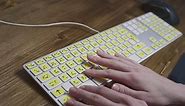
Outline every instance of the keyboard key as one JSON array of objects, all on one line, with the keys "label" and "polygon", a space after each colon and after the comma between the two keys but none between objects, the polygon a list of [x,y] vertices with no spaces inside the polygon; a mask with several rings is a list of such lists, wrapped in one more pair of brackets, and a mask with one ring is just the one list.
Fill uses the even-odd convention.
[{"label": "keyboard key", "polygon": [[112,49],[117,53],[123,52],[122,51],[119,47],[116,47]]},{"label": "keyboard key", "polygon": [[58,57],[62,55],[62,53],[58,51],[55,52],[51,54],[55,57]]},{"label": "keyboard key", "polygon": [[125,42],[124,45],[126,45],[128,47],[132,46],[129,42]]},{"label": "keyboard key", "polygon": [[153,43],[151,47],[154,49],[158,49],[159,48],[158,45],[154,44]]},{"label": "keyboard key", "polygon": [[32,69],[29,70],[35,75],[35,76],[41,74],[42,72],[42,70],[40,68],[36,67]]},{"label": "keyboard key", "polygon": [[63,72],[65,72],[70,69],[66,64],[63,64],[59,66],[59,69]]},{"label": "keyboard key", "polygon": [[64,105],[69,99],[70,101],[70,97],[68,95],[64,95],[59,98],[60,103]]},{"label": "keyboard key", "polygon": [[76,68],[75,66],[75,70],[79,73],[81,73],[85,71],[85,68],[80,65],[79,64]]},{"label": "keyboard key", "polygon": [[137,51],[140,50],[145,46],[145,44],[141,42],[139,43],[132,47]]},{"label": "keyboard key", "polygon": [[77,48],[73,45],[71,45],[67,47],[70,51],[75,50]]},{"label": "keyboard key", "polygon": [[38,79],[42,82],[48,81],[49,79],[53,78],[53,75],[52,74],[48,72],[46,72],[42,73],[42,74],[38,76]]},{"label": "keyboard key", "polygon": [[147,54],[151,54],[153,51],[154,50],[150,47],[147,47],[142,50]]},{"label": "keyboard key", "polygon": [[72,60],[65,63],[71,68],[75,67],[77,64],[73,61]]},{"label": "keyboard key", "polygon": [[62,82],[59,78],[55,77],[57,78],[54,78],[50,80],[44,84],[48,89],[52,89],[56,87],[62,83]]},{"label": "keyboard key", "polygon": [[117,40],[118,41],[121,43],[125,42],[123,41],[125,40],[120,37],[118,37]]},{"label": "keyboard key", "polygon": [[63,95],[65,92],[65,90],[61,87],[57,87],[59,88],[56,88],[50,92],[56,97],[56,98]]},{"label": "keyboard key", "polygon": [[158,40],[154,37],[150,37],[149,40],[154,43]]},{"label": "keyboard key", "polygon": [[59,57],[55,59],[61,64],[67,61],[63,56]]},{"label": "keyboard key", "polygon": [[75,56],[73,57],[78,57],[81,53],[77,50],[75,50],[73,51],[70,52]]},{"label": "keyboard key", "polygon": [[106,42],[109,42],[111,40],[107,37],[103,37],[102,39]]},{"label": "keyboard key", "polygon": [[70,53],[66,53],[68,54],[64,54],[64,57],[68,60],[70,60],[75,57]]},{"label": "keyboard key", "polygon": [[96,48],[97,47],[100,45],[96,42],[94,41],[90,43],[92,44],[91,45]]},{"label": "keyboard key", "polygon": [[85,39],[81,41],[84,45],[89,44],[89,41],[86,39]]},{"label": "keyboard key", "polygon": [[55,76],[56,76],[62,73],[58,68],[55,68],[51,70],[51,73]]},{"label": "keyboard key", "polygon": [[88,80],[89,79],[86,75],[82,74],[81,74],[77,77],[83,82],[84,82]]},{"label": "keyboard key", "polygon": [[123,50],[127,48],[124,44],[120,44],[119,47]]},{"label": "keyboard key", "polygon": [[39,65],[45,63],[45,60],[42,58],[35,60],[35,63]]},{"label": "keyboard key", "polygon": [[141,58],[134,54],[134,55],[129,56],[128,58],[137,62],[141,59]]},{"label": "keyboard key", "polygon": [[43,71],[46,71],[52,68],[46,63],[43,64],[41,64],[40,67]]},{"label": "keyboard key", "polygon": [[139,51],[138,53],[137,51],[137,55],[141,58],[142,58],[146,57],[146,55],[143,51]]},{"label": "keyboard key", "polygon": [[51,67],[55,67],[59,65],[59,64],[55,59],[48,62],[48,63]]},{"label": "keyboard key", "polygon": [[82,64],[84,61],[82,58],[78,57],[73,60],[78,64]]},{"label": "keyboard key", "polygon": [[109,42],[105,44],[107,45],[106,46],[110,48],[113,48],[115,46],[111,43]]},{"label": "keyboard key", "polygon": [[123,55],[127,57],[132,54],[129,53],[131,52],[128,52],[126,49],[124,52],[123,50]]},{"label": "keyboard key", "polygon": [[79,74],[73,69],[72,69],[67,72],[70,77],[72,77],[72,78],[77,76]]},{"label": "keyboard key", "polygon": [[69,80],[70,78],[70,76],[68,74],[64,73],[63,73],[58,77],[64,82],[65,82]]},{"label": "keyboard key", "polygon": [[34,68],[32,67],[38,66],[33,62],[26,64],[26,67],[29,69]]},{"label": "keyboard key", "polygon": [[76,87],[80,85],[82,82],[77,78],[72,78],[74,79],[70,80],[71,84]]},{"label": "keyboard key", "polygon": [[43,58],[47,61],[52,60],[54,57],[50,54],[46,56]]},{"label": "keyboard key", "polygon": [[100,47],[101,50],[106,51],[109,49],[107,46],[104,45]]},{"label": "keyboard key", "polygon": [[116,46],[120,44],[118,41],[114,40],[110,41],[112,42],[112,44]]},{"label": "keyboard key", "polygon": [[82,53],[82,54],[88,51],[83,47],[81,47],[77,49]]},{"label": "keyboard key", "polygon": [[59,51],[63,54],[69,53],[68,52],[70,51],[66,48],[64,48]]},{"label": "keyboard key", "polygon": [[102,39],[98,39],[97,41],[100,45],[105,43]]},{"label": "keyboard key", "polygon": [[86,44],[88,45],[85,45],[85,48],[88,50],[92,50],[93,48],[90,44]]},{"label": "keyboard key", "polygon": [[108,53],[111,55],[115,55],[116,52],[114,50],[110,49],[109,51],[108,49]]}]

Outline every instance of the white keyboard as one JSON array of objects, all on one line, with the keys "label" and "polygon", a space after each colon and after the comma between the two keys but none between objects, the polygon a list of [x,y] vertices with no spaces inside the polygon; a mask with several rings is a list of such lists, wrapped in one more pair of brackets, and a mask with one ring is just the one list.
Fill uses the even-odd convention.
[{"label": "white keyboard", "polygon": [[[93,85],[98,86],[103,82],[85,76],[82,72],[89,68],[93,68],[92,64],[88,62],[87,58],[87,54],[94,54],[99,49],[106,51],[111,54],[119,53],[139,63],[169,44],[178,38],[183,34],[177,30],[161,19],[152,13],[148,13],[121,24],[87,38],[76,43],[70,45],[66,47],[53,52],[49,54],[27,63],[23,65],[24,68],[33,79],[40,85],[57,104],[61,106],[70,98],[67,94],[70,87],[78,87],[82,85]],[[95,66],[98,68],[105,68],[101,66]]]}]

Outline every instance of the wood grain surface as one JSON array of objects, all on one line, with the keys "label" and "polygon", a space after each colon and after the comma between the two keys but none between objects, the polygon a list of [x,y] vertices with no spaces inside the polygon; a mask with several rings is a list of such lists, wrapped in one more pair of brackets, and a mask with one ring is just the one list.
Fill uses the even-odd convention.
[{"label": "wood grain surface", "polygon": [[[52,100],[23,69],[22,65],[26,62],[30,61],[44,55],[87,37],[92,35],[93,33],[86,29],[79,27],[70,25],[66,25],[54,27],[38,28],[18,27],[0,24],[0,106],[52,106],[56,105]],[[102,31],[140,15],[145,13],[141,9],[141,2],[138,0],[0,0],[0,19],[1,19],[13,22],[32,24],[38,24],[55,22],[62,21],[74,21],[83,23],[88,25],[100,31]],[[166,67],[163,75],[166,76],[170,73],[180,56],[185,50],[185,37],[183,36],[168,46],[158,52],[142,63],[144,65],[152,69],[158,73],[160,73],[164,68],[169,61],[171,62],[168,67]],[[176,9],[181,19],[181,23],[177,27],[181,32],[185,33],[185,5],[184,7],[185,1],[183,0],[168,0]]]}]

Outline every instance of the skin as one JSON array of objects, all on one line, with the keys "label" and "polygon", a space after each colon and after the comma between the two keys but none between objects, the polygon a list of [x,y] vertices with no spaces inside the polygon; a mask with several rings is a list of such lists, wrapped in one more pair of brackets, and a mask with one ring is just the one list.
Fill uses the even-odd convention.
[{"label": "skin", "polygon": [[111,79],[116,82],[112,87],[111,89],[101,86],[97,87],[93,86],[83,86],[79,88],[71,88],[69,91],[70,96],[74,99],[69,100],[66,105],[69,106],[85,106],[89,105],[98,106],[147,106],[147,104],[150,106],[184,106],[185,104],[185,96],[183,92],[185,92],[185,86],[180,84],[175,83],[159,75],[150,69],[137,63],[118,54],[114,56],[108,54],[102,51],[98,51],[97,54],[99,56],[88,56],[88,60],[92,62],[109,68],[110,69],[99,70],[91,69],[85,70],[85,74],[92,77],[101,78],[106,78]]}]

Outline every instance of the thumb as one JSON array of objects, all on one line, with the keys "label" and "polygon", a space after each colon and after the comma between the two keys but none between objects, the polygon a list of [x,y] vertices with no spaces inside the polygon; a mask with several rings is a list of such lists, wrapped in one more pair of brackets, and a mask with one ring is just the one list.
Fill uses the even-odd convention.
[{"label": "thumb", "polygon": [[113,84],[112,89],[118,92],[131,96],[138,99],[142,97],[140,96],[144,96],[145,92],[143,91],[137,91],[130,88],[124,85],[118,83],[114,83],[116,84]]}]

